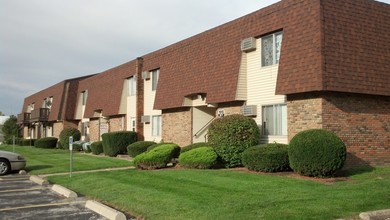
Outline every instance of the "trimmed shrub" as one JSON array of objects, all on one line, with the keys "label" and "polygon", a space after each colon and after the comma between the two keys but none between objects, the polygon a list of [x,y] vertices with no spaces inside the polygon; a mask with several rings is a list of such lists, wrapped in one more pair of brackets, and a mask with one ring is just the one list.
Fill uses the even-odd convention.
[{"label": "trimmed shrub", "polygon": [[323,177],[332,176],[337,171],[343,167],[346,159],[346,146],[339,137],[333,133],[322,129],[313,129],[309,130],[303,131],[293,137],[290,143],[288,152],[290,165],[294,171],[302,175],[308,176]]},{"label": "trimmed shrub", "polygon": [[101,141],[97,141],[92,143],[91,143],[90,147],[93,154],[98,155],[102,153],[103,153],[103,142]]},{"label": "trimmed shrub", "polygon": [[120,131],[116,132],[112,132],[102,134],[103,144],[103,148],[104,154],[109,156],[112,157],[116,156],[119,154],[126,154],[127,152],[127,146],[137,141],[137,137],[136,132],[130,131]]},{"label": "trimmed shrub", "polygon": [[72,136],[73,136],[73,141],[75,142],[80,140],[81,136],[81,135],[80,131],[74,128],[67,128],[63,130],[62,130],[59,136],[59,143],[58,147],[64,149],[69,149],[69,137]]},{"label": "trimmed shrub", "polygon": [[142,169],[157,169],[166,167],[168,163],[172,161],[173,158],[177,158],[177,157],[180,153],[180,148],[178,145],[174,144],[161,144],[161,145],[151,150],[140,154],[134,158],[134,163],[137,168]]},{"label": "trimmed shrub", "polygon": [[251,170],[265,172],[276,172],[292,170],[289,165],[288,152],[288,145],[284,144],[274,143],[270,143],[272,144],[260,145],[249,148],[242,153],[242,161],[244,166]]},{"label": "trimmed shrub", "polygon": [[209,147],[200,147],[193,149],[180,154],[179,158],[179,162],[181,166],[188,168],[204,169],[208,169],[213,167],[213,166],[217,164],[218,155],[216,153],[213,148]]},{"label": "trimmed shrub", "polygon": [[21,139],[19,143],[20,146],[34,146],[34,144],[37,139]]},{"label": "trimmed shrub", "polygon": [[152,141],[139,141],[134,143],[133,143],[128,146],[127,149],[128,155],[134,158],[135,157],[140,154],[147,151],[148,147],[152,146],[150,145],[155,145],[156,143]]},{"label": "trimmed shrub", "polygon": [[236,167],[242,165],[241,159],[241,155],[243,151],[250,147],[257,145],[259,143],[260,135],[259,129],[256,123],[252,118],[246,117],[242,115],[230,115],[222,118],[218,118],[212,122],[209,128],[208,135],[208,142],[211,147],[213,147],[216,152],[221,158],[226,167]]},{"label": "trimmed shrub", "polygon": [[191,150],[194,149],[201,147],[208,147],[209,145],[210,144],[203,142],[199,142],[201,143],[194,143],[186,146],[182,148],[181,149],[181,154]]},{"label": "trimmed shrub", "polygon": [[45,137],[47,138],[42,138],[35,141],[34,146],[38,148],[48,148],[52,149],[56,148],[58,140],[57,138],[53,137]]}]

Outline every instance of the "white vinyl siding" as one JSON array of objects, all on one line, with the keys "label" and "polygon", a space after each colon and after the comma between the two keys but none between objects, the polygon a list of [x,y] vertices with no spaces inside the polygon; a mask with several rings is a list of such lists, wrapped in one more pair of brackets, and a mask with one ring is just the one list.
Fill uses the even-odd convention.
[{"label": "white vinyl siding", "polygon": [[135,117],[131,117],[130,124],[131,122],[131,131],[137,132],[136,131],[136,118]]},{"label": "white vinyl siding", "polygon": [[[153,79],[156,79],[156,84],[158,80],[159,70],[157,69],[153,71],[150,71],[151,75],[151,79],[149,80],[144,80],[144,111],[143,115],[146,115],[151,116],[151,123],[144,123],[143,126],[144,136],[146,141],[153,141],[157,142],[161,141],[161,137],[162,133],[161,129],[158,136],[157,136],[152,133],[155,132],[152,127],[153,121],[152,115],[153,116],[161,116],[162,112],[161,110],[154,110],[154,106],[156,91],[152,89]],[[157,74],[153,74],[154,71]],[[140,117],[142,116],[138,116],[136,117]]]},{"label": "white vinyl siding", "polygon": [[88,90],[87,90],[83,92],[82,93],[82,105],[85,106],[87,101],[88,94]]},{"label": "white vinyl siding", "polygon": [[[263,130],[263,120],[262,118],[263,114],[262,112],[263,106],[270,106],[280,104],[286,104],[286,99],[284,95],[275,95],[276,84],[278,72],[278,65],[274,65],[262,67],[261,62],[262,58],[261,57],[262,52],[261,49],[261,39],[256,39],[257,49],[254,51],[246,54],[247,58],[247,100],[246,105],[257,105],[257,116],[254,118],[259,127],[262,131],[263,134],[261,140],[262,143],[270,143],[274,142],[283,143],[288,143],[287,130],[281,135],[265,134]],[[287,106],[286,109],[287,112]]]}]

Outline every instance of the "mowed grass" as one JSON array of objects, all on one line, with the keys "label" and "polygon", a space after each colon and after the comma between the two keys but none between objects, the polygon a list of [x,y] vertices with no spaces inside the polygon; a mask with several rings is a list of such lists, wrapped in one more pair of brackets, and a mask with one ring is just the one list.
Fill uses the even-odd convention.
[{"label": "mowed grass", "polygon": [[[26,171],[30,174],[45,174],[58,173],[69,172],[70,168],[70,155],[69,150],[55,149],[44,149],[32,147],[22,146],[15,146],[15,152],[20,154],[24,156],[27,160],[27,164]],[[76,171],[91,170],[108,168],[121,167],[131,166],[133,164],[131,162],[115,158],[103,157],[99,157],[88,154],[83,153],[73,152],[73,162],[72,171]],[[13,151],[13,146],[7,145],[0,145],[0,150]]]},{"label": "mowed grass", "polygon": [[291,177],[257,174],[225,170],[168,170],[146,171],[131,170],[80,174],[76,174],[71,178],[64,176],[49,176],[49,182],[60,184],[87,196],[111,205],[119,209],[141,218],[150,219],[331,219],[355,217],[361,212],[382,209],[388,209],[390,204],[390,168],[378,168],[370,171],[350,175],[347,181],[336,182],[331,184],[325,184]]}]

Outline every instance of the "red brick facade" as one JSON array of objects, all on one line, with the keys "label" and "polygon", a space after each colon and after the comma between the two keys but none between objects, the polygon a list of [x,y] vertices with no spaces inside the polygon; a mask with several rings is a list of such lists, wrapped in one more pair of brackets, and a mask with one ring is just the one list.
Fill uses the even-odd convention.
[{"label": "red brick facade", "polygon": [[365,164],[376,165],[390,165],[390,97],[367,95],[348,93],[324,92],[322,93],[298,94],[288,96],[288,118],[289,140],[297,133],[306,129],[321,128],[331,131],[338,135],[346,145],[348,153],[347,160],[347,167],[357,166]]}]

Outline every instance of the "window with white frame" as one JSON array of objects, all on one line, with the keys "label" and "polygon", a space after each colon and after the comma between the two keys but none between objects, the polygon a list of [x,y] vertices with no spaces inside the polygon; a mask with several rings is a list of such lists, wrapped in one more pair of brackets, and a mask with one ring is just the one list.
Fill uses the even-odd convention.
[{"label": "window with white frame", "polygon": [[135,117],[131,117],[130,121],[131,123],[131,131],[136,132],[136,118]]},{"label": "window with white frame", "polygon": [[152,89],[154,92],[157,88],[157,85],[159,77],[159,69],[157,69],[152,71],[151,70],[152,82]]},{"label": "window with white frame", "polygon": [[134,76],[133,76],[129,78],[128,79],[128,89],[129,87],[128,94],[129,96],[133,96],[136,95],[136,81]]},{"label": "window with white frame", "polygon": [[161,136],[162,123],[161,122],[161,115],[155,115],[157,116],[152,116],[152,136]]},{"label": "window with white frame", "polygon": [[46,108],[47,108],[51,109],[53,100],[53,97],[48,97],[44,99],[43,106],[41,107]]},{"label": "window with white frame", "polygon": [[88,95],[88,90],[85,90],[87,91],[82,92],[82,105],[86,105],[86,103]]},{"label": "window with white frame", "polygon": [[287,134],[287,105],[285,104],[278,104],[274,105],[262,106],[262,129],[263,135],[286,136]]},{"label": "window with white frame", "polygon": [[261,38],[262,46],[262,66],[268,66],[276,64],[280,63],[279,62],[281,52],[282,36],[282,32],[278,32],[263,37]]}]

